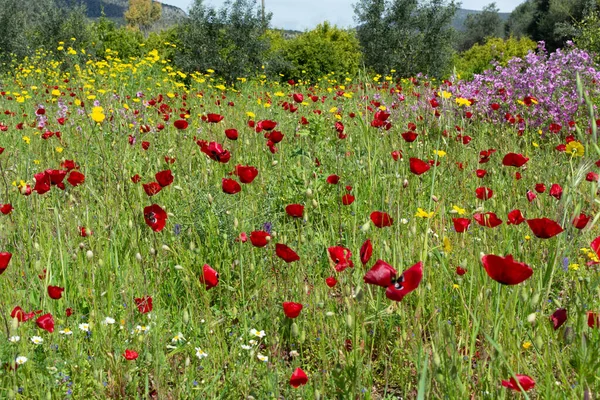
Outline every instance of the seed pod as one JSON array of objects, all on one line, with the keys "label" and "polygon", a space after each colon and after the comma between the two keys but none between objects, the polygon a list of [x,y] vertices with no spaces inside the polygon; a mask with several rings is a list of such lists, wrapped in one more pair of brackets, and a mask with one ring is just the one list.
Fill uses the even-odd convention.
[{"label": "seed pod", "polygon": [[353,316],[351,314],[347,314],[345,318],[345,320],[346,324],[349,329],[352,329],[354,322]]},{"label": "seed pod", "polygon": [[183,312],[183,321],[185,325],[186,323],[186,326],[189,322],[189,313],[186,308]]},{"label": "seed pod", "polygon": [[89,259],[92,259],[94,255],[92,251],[90,250],[89,249],[86,253],[86,257]]},{"label": "seed pod", "polygon": [[298,326],[294,321],[291,326],[291,333],[293,337],[298,337],[299,335],[299,330]]}]

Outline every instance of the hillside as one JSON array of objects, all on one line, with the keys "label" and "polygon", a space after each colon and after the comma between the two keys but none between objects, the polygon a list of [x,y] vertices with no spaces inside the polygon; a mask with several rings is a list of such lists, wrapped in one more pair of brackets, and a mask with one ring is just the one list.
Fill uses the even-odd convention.
[{"label": "hillside", "polygon": [[[464,30],[464,24],[468,15],[481,13],[481,11],[477,10],[462,9],[458,9],[453,19],[452,24],[454,28],[460,31]],[[504,21],[508,20],[510,13],[499,13],[500,17]]]}]

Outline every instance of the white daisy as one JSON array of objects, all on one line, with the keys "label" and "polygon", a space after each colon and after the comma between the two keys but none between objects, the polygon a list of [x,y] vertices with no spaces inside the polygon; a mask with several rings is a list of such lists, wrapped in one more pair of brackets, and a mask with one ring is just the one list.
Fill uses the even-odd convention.
[{"label": "white daisy", "polygon": [[264,330],[259,331],[253,328],[250,331],[250,333],[251,335],[256,337],[261,338],[265,337],[266,335],[264,331]]},{"label": "white daisy", "polygon": [[22,365],[28,361],[28,359],[24,356],[20,356],[16,357],[16,362],[18,365]]},{"label": "white daisy", "polygon": [[59,331],[60,334],[67,335],[71,335],[73,334],[72,330],[69,329],[71,328],[66,327],[68,328],[64,328],[64,329]]},{"label": "white daisy", "polygon": [[106,317],[104,321],[102,323],[105,325],[111,325],[115,323],[116,322],[115,319],[114,319],[110,317]]},{"label": "white daisy", "polygon": [[253,346],[245,345],[241,345],[242,349],[246,350],[250,350],[252,347]]},{"label": "white daisy", "polygon": [[257,357],[260,361],[267,362],[268,362],[268,356],[263,355],[259,353],[257,356]]},{"label": "white daisy", "polygon": [[180,332],[172,338],[171,342],[173,343],[182,342],[180,341],[185,341],[185,339],[182,333]]},{"label": "white daisy", "polygon": [[87,323],[83,323],[79,324],[79,329],[85,332],[89,332],[90,328],[90,325]]},{"label": "white daisy", "polygon": [[11,336],[8,340],[13,343],[19,342],[20,340],[20,336]]},{"label": "white daisy", "polygon": [[195,348],[196,350],[196,356],[200,359],[202,359],[208,357],[208,354],[205,352],[200,348]]},{"label": "white daisy", "polygon": [[34,344],[38,345],[42,343],[43,343],[43,339],[41,337],[37,336],[33,336],[31,339],[31,340]]}]

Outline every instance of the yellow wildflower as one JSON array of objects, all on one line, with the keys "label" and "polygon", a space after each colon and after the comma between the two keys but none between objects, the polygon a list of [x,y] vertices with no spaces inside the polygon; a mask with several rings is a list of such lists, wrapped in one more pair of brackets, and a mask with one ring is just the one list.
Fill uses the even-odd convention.
[{"label": "yellow wildflower", "polygon": [[418,210],[416,214],[415,215],[416,217],[425,218],[431,218],[434,214],[434,212],[427,212],[422,209],[423,208],[418,208]]},{"label": "yellow wildflower", "polygon": [[566,153],[572,155],[570,156],[574,156],[583,157],[585,153],[585,149],[583,145],[580,142],[576,141],[572,141],[567,144],[566,149]]}]

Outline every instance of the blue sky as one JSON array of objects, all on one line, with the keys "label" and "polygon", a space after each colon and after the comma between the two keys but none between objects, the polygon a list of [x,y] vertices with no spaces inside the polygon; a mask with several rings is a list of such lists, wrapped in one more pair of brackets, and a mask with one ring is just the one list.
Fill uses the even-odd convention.
[{"label": "blue sky", "polygon": [[[353,14],[353,5],[356,0],[265,0],[267,10],[273,13],[272,26],[278,28],[301,30],[309,29],[326,20],[341,27],[349,27],[354,25]],[[484,0],[463,0],[461,7],[467,9],[480,10],[492,1]],[[495,2],[501,12],[509,12],[525,0],[507,0]],[[194,0],[161,0],[161,2],[177,6],[187,11]],[[205,3],[219,7],[223,4],[225,0],[205,0]]]}]

